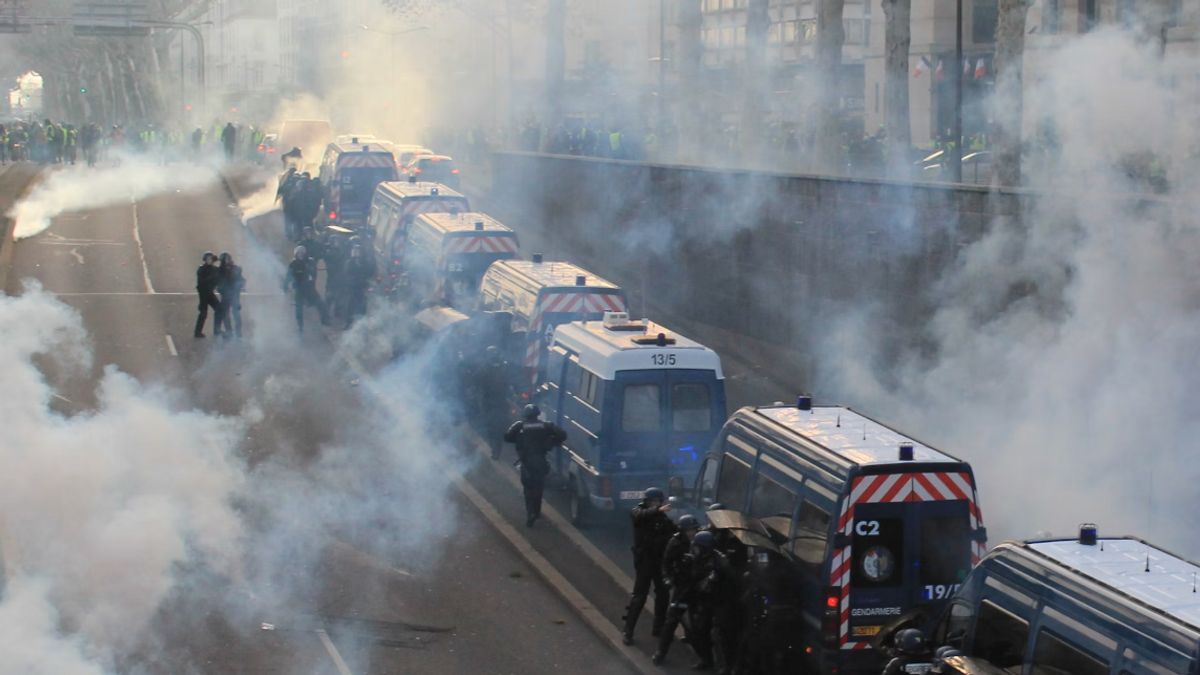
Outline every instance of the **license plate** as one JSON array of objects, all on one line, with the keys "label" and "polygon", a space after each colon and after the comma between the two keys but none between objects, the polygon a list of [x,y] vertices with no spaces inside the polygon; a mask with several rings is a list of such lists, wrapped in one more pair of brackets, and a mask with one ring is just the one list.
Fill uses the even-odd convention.
[{"label": "license plate", "polygon": [[619,495],[621,500],[639,500],[643,497],[643,492],[635,490],[633,491],[621,491]]},{"label": "license plate", "polygon": [[882,626],[880,625],[869,625],[867,626],[855,626],[851,627],[851,635],[854,637],[874,637],[880,633]]}]

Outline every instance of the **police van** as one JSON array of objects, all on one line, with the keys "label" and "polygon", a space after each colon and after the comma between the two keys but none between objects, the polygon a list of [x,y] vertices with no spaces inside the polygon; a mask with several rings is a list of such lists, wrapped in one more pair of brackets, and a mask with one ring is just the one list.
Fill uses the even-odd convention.
[{"label": "police van", "polygon": [[515,232],[497,220],[483,213],[423,213],[418,216],[408,230],[407,243],[399,264],[393,263],[395,273],[406,282],[409,296],[416,302],[426,301],[472,309],[477,301],[480,281],[492,262],[517,258],[519,251],[519,241]]},{"label": "police van", "polygon": [[368,221],[368,230],[371,234],[378,269],[384,271],[378,287],[381,292],[393,294],[400,284],[399,268],[402,266],[409,228],[418,215],[425,213],[464,213],[470,211],[469,200],[463,195],[439,184],[416,182],[385,182],[378,186],[372,199]]},{"label": "police van", "polygon": [[509,344],[523,344],[522,353],[508,355],[514,363],[521,363],[523,368],[522,384],[517,393],[524,399],[528,399],[541,376],[544,365],[544,355],[551,342],[555,327],[572,321],[600,320],[606,312],[627,312],[626,292],[614,284],[574,264],[563,262],[544,262],[540,254],[535,254],[532,261],[504,260],[492,263],[480,283],[479,310],[512,314],[511,329],[515,335]]},{"label": "police van", "polygon": [[813,406],[810,397],[801,396],[795,404],[740,408],[724,425],[701,469],[694,496],[706,507],[733,511],[755,522],[755,526],[781,544],[790,561],[805,600],[793,633],[804,668],[817,672],[880,672],[883,656],[870,648],[872,639],[889,623],[915,607],[929,607],[932,615],[952,597],[987,548],[971,465],[923,444],[849,408],[837,406]]},{"label": "police van", "polygon": [[932,632],[933,644],[948,644],[1007,673],[1027,673],[1037,675],[1156,675],[1200,673],[1200,566],[1136,538],[1099,538],[1094,525],[1084,525],[1078,539],[1007,542],[990,551],[969,576]]},{"label": "police van", "polygon": [[324,199],[324,210],[322,216],[326,225],[336,225],[352,229],[358,229],[365,226],[376,188],[382,182],[395,181],[398,177],[394,156],[386,148],[355,138],[349,143],[331,143],[326,150],[320,169],[320,178]]},{"label": "police van", "polygon": [[554,331],[543,380],[534,396],[548,418],[563,427],[569,435],[558,468],[569,489],[571,518],[579,524],[593,508],[602,511],[624,510],[641,500],[644,488],[692,485],[698,466],[726,416],[726,400],[720,358],[713,350],[648,320],[630,321],[626,313],[606,313],[602,321],[573,322],[560,325]]}]

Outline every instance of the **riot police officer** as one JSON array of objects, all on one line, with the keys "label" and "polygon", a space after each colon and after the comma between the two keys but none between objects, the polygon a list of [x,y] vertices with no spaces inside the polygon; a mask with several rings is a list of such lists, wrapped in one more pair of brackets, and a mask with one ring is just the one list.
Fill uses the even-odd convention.
[{"label": "riot police officer", "polygon": [[634,558],[635,578],[633,590],[624,617],[623,641],[627,645],[632,644],[635,628],[652,586],[655,594],[653,637],[659,637],[666,617],[669,600],[668,590],[664,581],[662,564],[664,552],[668,542],[676,532],[676,527],[668,515],[671,509],[662,490],[652,486],[644,491],[642,501],[631,510],[634,541],[632,549]]},{"label": "riot police officer", "polygon": [[900,675],[906,672],[906,666],[917,664],[932,664],[932,658],[926,638],[922,631],[916,628],[906,628],[897,632],[893,640],[892,650],[896,655],[889,662],[883,671],[883,675]]},{"label": "riot police officer", "polygon": [[714,599],[720,590],[720,584],[730,582],[728,565],[722,554],[716,550],[716,538],[711,531],[703,530],[693,535],[691,549],[679,562],[678,571],[672,581],[671,603],[659,639],[658,648],[652,657],[652,663],[661,664],[665,659],[673,639],[675,629],[686,614],[689,623],[685,629],[689,643],[700,660],[691,666],[697,670],[711,669],[713,665],[713,648],[711,635]]},{"label": "riot police officer", "polygon": [[221,315],[222,309],[216,293],[219,280],[219,269],[216,265],[218,258],[213,252],[209,251],[202,255],[202,264],[196,271],[196,288],[198,295],[198,315],[194,329],[194,338],[205,338],[203,331],[207,319],[208,309],[212,308],[214,315],[214,335],[220,335],[221,329]]},{"label": "riot police officer", "polygon": [[507,421],[508,402],[512,393],[512,369],[510,364],[502,355],[498,347],[490,344],[485,351],[485,362],[481,365],[475,378],[476,383],[474,400],[475,410],[484,437],[488,439],[493,461],[500,459],[503,447],[501,441],[503,428]]},{"label": "riot police officer", "polygon": [[527,514],[526,525],[530,528],[540,516],[545,480],[550,468],[546,455],[554,448],[567,440],[567,433],[554,423],[540,421],[541,410],[535,405],[529,404],[523,409],[523,419],[513,423],[504,436],[504,441],[515,444],[520,463],[522,483]]}]

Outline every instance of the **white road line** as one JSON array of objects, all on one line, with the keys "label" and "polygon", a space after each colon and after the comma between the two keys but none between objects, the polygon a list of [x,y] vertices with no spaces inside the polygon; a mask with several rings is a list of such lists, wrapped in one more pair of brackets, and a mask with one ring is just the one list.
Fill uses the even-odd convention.
[{"label": "white road line", "polygon": [[[556,525],[563,534],[577,546],[616,582],[618,586],[632,590],[633,579],[588,539],[558,510],[553,505],[543,502],[543,515]],[[507,470],[507,463],[499,462],[498,471],[515,490],[522,491],[517,472]],[[490,461],[490,449],[484,440],[472,431],[467,431],[478,452]]]},{"label": "white road line", "polygon": [[[150,292],[142,291],[140,292],[59,292],[51,294],[57,297],[98,296],[126,296],[141,297],[153,295],[158,296],[195,296],[195,291],[179,292]],[[283,293],[242,293],[242,297],[283,297],[288,294]]]},{"label": "white road line", "polygon": [[353,674],[328,635],[325,629],[322,628],[315,631],[338,671],[342,675],[351,675]]},{"label": "white road line", "polygon": [[75,258],[80,265],[85,263],[83,256],[79,252],[77,247],[70,249],[69,254]]},{"label": "white road line", "polygon": [[[461,475],[443,467],[442,472],[472,504],[490,524],[560,596],[566,602],[579,614],[592,630],[622,656],[628,664],[644,675],[655,675],[661,672],[639,649],[623,644],[621,631],[542,555],[535,549],[531,543],[506,521],[496,508]],[[394,405],[375,385],[371,376],[352,355],[343,355],[343,360],[351,370],[358,374],[366,390],[390,408]],[[563,531],[569,533],[574,529],[559,513],[556,519],[553,514],[557,513],[548,503],[543,508]],[[587,545],[583,548],[603,567],[602,560],[607,560],[598,549],[576,532],[573,533]],[[632,580],[623,586],[632,588]],[[618,568],[616,574],[623,575]]]},{"label": "white road line", "polygon": [[165,340],[169,351],[172,356],[177,357],[179,356],[175,343],[172,336],[168,334],[169,335],[165,335]]},{"label": "white road line", "polygon": [[138,212],[136,200],[131,199],[133,227],[133,235],[136,242],[142,267],[144,284],[148,294],[157,294],[151,281],[144,249],[140,235]]}]

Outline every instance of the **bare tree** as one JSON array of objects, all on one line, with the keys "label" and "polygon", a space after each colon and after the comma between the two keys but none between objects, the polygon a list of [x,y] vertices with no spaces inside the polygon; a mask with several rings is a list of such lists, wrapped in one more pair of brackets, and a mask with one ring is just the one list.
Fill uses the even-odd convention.
[{"label": "bare tree", "polygon": [[766,147],[767,130],[765,124],[766,103],[769,97],[771,77],[766,62],[767,43],[770,25],[769,0],[749,0],[747,7],[745,54],[742,83],[742,108],[741,133],[744,140],[743,151],[748,159],[757,159],[762,157]]},{"label": "bare tree", "polygon": [[909,89],[909,53],[911,41],[911,0],[881,0],[885,16],[884,120],[888,147],[888,160],[893,166],[897,166],[897,160],[902,161],[901,167],[907,165],[907,157],[911,144]]},{"label": "bare tree", "polygon": [[566,0],[548,0],[545,17],[546,61],[545,78],[545,100],[543,106],[544,119],[543,124],[550,128],[561,120],[564,91],[565,69]]},{"label": "bare tree", "polygon": [[816,91],[813,100],[815,107],[815,137],[816,169],[820,171],[837,171],[843,164],[840,122],[840,99],[842,57],[845,35],[843,21],[845,0],[819,0],[817,7],[817,38],[815,54],[815,81]]},{"label": "bare tree", "polygon": [[995,127],[993,137],[994,147],[993,182],[1002,186],[1018,186],[1021,181],[1021,156],[1023,113],[1023,61],[1027,14],[1032,2],[1028,0],[999,0],[995,53],[993,65],[996,83],[992,103],[992,111]]},{"label": "bare tree", "polygon": [[[680,93],[675,102],[681,108],[678,115],[679,131],[683,138],[695,139],[700,137],[702,126],[701,112],[706,93],[702,76],[704,47],[702,37],[703,21],[702,0],[679,0],[678,19],[679,44],[678,55],[678,75],[680,79],[679,86],[675,89]],[[680,148],[692,148],[698,144],[692,143],[683,143]]]}]

